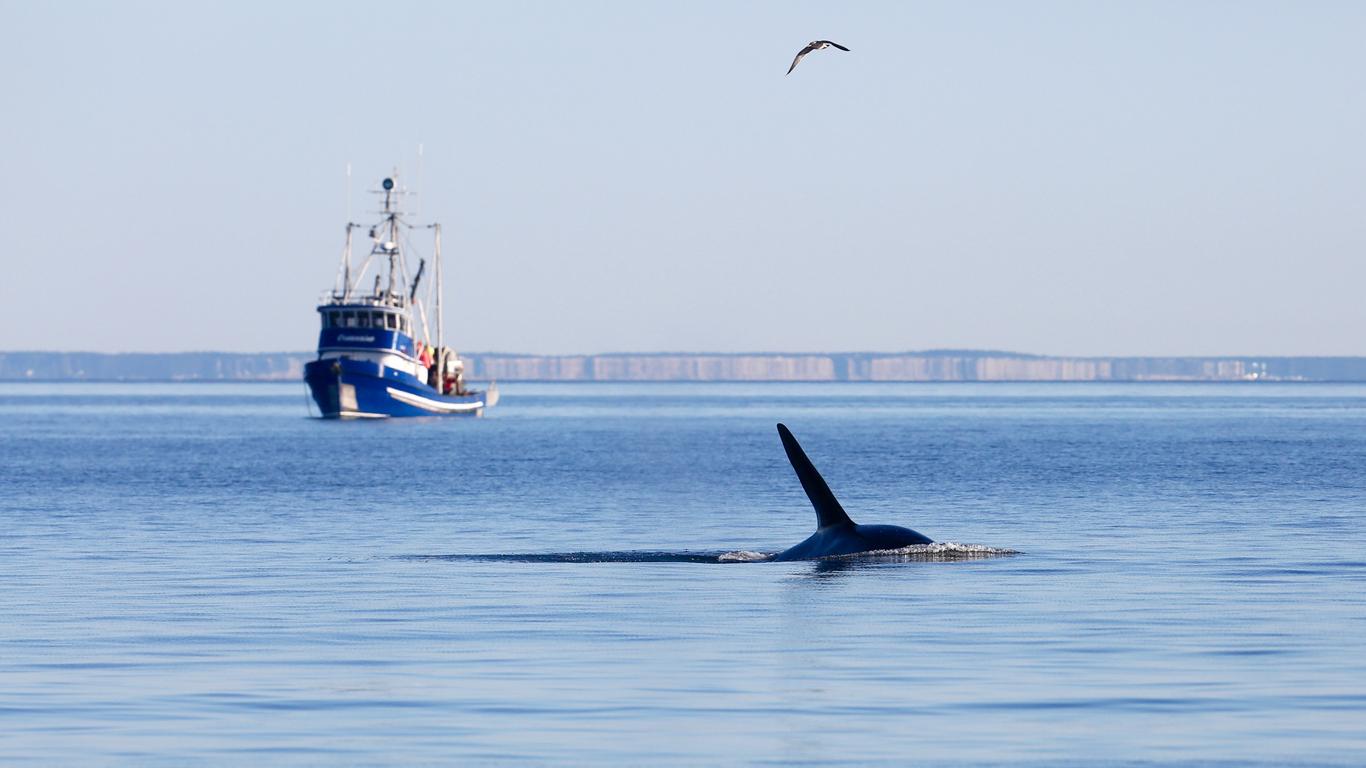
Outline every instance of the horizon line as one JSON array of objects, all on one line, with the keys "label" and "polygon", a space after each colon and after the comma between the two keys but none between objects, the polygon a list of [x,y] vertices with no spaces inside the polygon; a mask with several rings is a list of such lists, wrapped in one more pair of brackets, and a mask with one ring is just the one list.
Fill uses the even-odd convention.
[{"label": "horizon line", "polygon": [[[1157,358],[1170,359],[1279,359],[1336,358],[1347,359],[1366,358],[1366,353],[1306,354],[1193,354],[1189,353],[1135,354],[1060,354],[1021,352],[995,349],[950,348],[928,348],[930,349],[885,351],[869,350],[745,351],[726,352],[714,351],[658,351],[552,352],[473,351],[459,352],[463,356],[533,357],[550,358],[707,356],[711,357],[782,356],[788,357],[837,356],[944,356],[1001,357],[1031,359],[1078,359],[1089,360]],[[150,351],[128,350],[112,351],[33,349],[0,350],[0,355],[102,355],[106,356],[139,355],[253,355],[314,356],[318,352],[309,350],[244,351],[201,349],[170,351]]]}]

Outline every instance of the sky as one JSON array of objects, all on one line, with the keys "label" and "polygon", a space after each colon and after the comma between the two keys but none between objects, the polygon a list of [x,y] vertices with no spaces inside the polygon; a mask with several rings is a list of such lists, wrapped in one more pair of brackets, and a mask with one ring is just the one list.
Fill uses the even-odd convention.
[{"label": "sky", "polygon": [[[461,350],[552,354],[669,351],[900,351],[966,347],[1063,355],[1366,355],[1366,3],[1354,2],[679,2],[0,2],[7,43],[0,50],[0,201],[6,242],[0,290],[0,350],[167,351],[306,351],[317,344],[316,300],[334,279],[348,217],[369,222],[375,183],[397,167],[424,219],[443,223],[448,341]],[[852,49],[814,52],[786,77],[793,54],[811,39],[831,39]]]}]

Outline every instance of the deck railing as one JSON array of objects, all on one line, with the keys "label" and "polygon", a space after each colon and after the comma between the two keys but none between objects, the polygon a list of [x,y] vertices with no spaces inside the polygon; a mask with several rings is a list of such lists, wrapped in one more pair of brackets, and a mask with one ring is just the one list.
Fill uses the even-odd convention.
[{"label": "deck railing", "polygon": [[408,302],[406,297],[400,294],[386,296],[382,295],[367,294],[363,295],[353,294],[345,299],[341,296],[332,291],[325,291],[319,297],[318,302],[319,306],[349,306],[382,307],[402,309],[406,307]]}]

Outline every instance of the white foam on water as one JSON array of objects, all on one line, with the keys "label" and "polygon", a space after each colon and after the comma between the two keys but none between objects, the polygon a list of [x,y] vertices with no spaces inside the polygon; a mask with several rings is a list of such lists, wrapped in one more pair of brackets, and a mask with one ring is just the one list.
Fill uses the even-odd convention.
[{"label": "white foam on water", "polygon": [[718,562],[724,563],[747,562],[759,562],[771,559],[773,555],[752,551],[736,551],[723,553],[718,558]]},{"label": "white foam on water", "polygon": [[[835,555],[814,559],[821,560],[876,560],[905,562],[912,561],[951,561],[988,558],[1021,554],[1017,550],[974,544],[965,544],[954,542],[934,542],[927,544],[911,545],[901,548],[885,550],[873,550],[842,555]],[[753,551],[742,550],[723,553],[717,557],[717,562],[726,563],[763,562],[772,560],[774,555]]]},{"label": "white foam on water", "polygon": [[954,542],[934,542],[926,544],[909,545],[901,548],[885,550],[875,550],[844,555],[836,555],[820,559],[878,559],[938,561],[979,559],[1020,554],[1018,550],[974,544],[965,544]]}]

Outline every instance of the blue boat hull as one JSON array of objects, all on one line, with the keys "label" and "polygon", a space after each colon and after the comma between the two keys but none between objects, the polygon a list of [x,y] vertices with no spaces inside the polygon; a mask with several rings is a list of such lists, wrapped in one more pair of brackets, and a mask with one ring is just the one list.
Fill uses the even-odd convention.
[{"label": "blue boat hull", "polygon": [[370,418],[457,415],[480,415],[487,403],[486,392],[472,391],[462,395],[444,395],[414,378],[369,361],[341,357],[313,361],[306,364],[304,377],[313,398],[325,418]]}]

